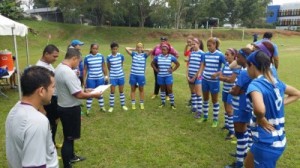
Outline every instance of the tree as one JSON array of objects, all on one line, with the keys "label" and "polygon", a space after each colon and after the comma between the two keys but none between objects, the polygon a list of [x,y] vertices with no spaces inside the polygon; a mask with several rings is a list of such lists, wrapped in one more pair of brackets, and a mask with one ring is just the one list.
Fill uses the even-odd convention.
[{"label": "tree", "polygon": [[170,6],[173,12],[174,16],[174,25],[175,29],[178,29],[182,18],[182,16],[185,12],[186,13],[189,8],[189,4],[190,0],[168,0]]},{"label": "tree", "polygon": [[172,20],[171,9],[160,3],[166,3],[164,2],[160,2],[158,3],[153,4],[151,8],[152,8],[150,15],[150,18],[152,22],[155,27],[165,27],[169,28],[171,26],[172,22]]},{"label": "tree", "polygon": [[147,17],[149,17],[150,13],[150,4],[149,0],[133,0],[133,2],[138,8],[138,14],[139,18],[138,23],[139,21],[139,27],[144,27],[145,22]]},{"label": "tree", "polygon": [[40,8],[49,7],[49,5],[48,0],[33,0],[34,5],[32,6],[35,8]]},{"label": "tree", "polygon": [[23,17],[22,12],[23,14],[23,10],[20,7],[21,1],[17,2],[14,0],[0,0],[0,11],[2,15],[12,19],[19,19]]}]

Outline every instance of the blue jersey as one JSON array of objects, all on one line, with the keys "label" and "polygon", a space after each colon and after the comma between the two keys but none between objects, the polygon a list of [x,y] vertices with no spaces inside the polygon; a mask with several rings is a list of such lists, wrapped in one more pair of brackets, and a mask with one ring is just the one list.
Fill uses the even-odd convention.
[{"label": "blue jersey", "polygon": [[131,57],[132,55],[132,57],[131,74],[139,76],[143,76],[145,75],[146,61],[146,60],[148,56],[146,53],[142,53],[132,52]]},{"label": "blue jersey", "polygon": [[109,68],[110,73],[109,75],[110,79],[115,79],[124,78],[123,65],[124,60],[124,56],[122,54],[118,53],[114,56],[115,55],[109,55],[107,58],[107,63],[111,64],[110,65],[110,70]]},{"label": "blue jersey", "polygon": [[[235,72],[235,74],[239,74],[239,70],[241,69],[231,69],[229,68],[229,64],[227,61],[223,67],[222,71],[222,75],[226,77],[231,77]],[[223,92],[224,92],[228,93],[230,89],[234,86],[234,81],[233,83],[223,82]]]},{"label": "blue jersey", "polygon": [[103,78],[103,63],[105,63],[105,61],[104,56],[98,53],[96,55],[90,54],[86,56],[84,60],[84,64],[87,68],[88,73],[87,74],[87,78],[90,79],[99,79]]},{"label": "blue jersey", "polygon": [[265,77],[261,76],[252,81],[247,90],[247,95],[255,91],[261,93],[263,97],[263,102],[265,106],[265,117],[268,121],[276,129],[270,133],[260,126],[256,124],[256,117],[257,116],[253,115],[251,127],[252,131],[253,137],[254,142],[256,142],[264,144],[269,145],[276,148],[284,148],[286,144],[286,140],[284,126],[285,121],[284,114],[284,94],[286,89],[286,85],[274,77],[275,82],[274,84],[270,83]]},{"label": "blue jersey", "polygon": [[241,87],[239,88],[245,92],[237,96],[232,96],[232,105],[234,110],[244,111],[251,112],[252,110],[250,105],[248,104],[251,102],[247,101],[246,93],[248,86],[252,80],[251,79],[248,74],[247,70],[245,69],[244,69],[240,71],[240,73],[237,78],[235,85]]},{"label": "blue jersey", "polygon": [[165,56],[166,55],[161,54],[157,56],[156,56],[153,61],[156,63],[157,63],[159,71],[158,74],[159,77],[163,77],[172,76],[172,72],[171,74],[169,71],[172,67],[172,62],[177,62],[176,56],[175,58],[173,55],[169,54]]},{"label": "blue jersey", "polygon": [[188,72],[188,76],[191,78],[195,76],[196,72],[197,73],[201,66],[202,60],[203,62],[203,58],[204,52],[201,50],[197,51],[192,51],[189,58]]},{"label": "blue jersey", "polygon": [[217,72],[219,72],[221,68],[221,65],[226,63],[224,55],[220,51],[216,50],[214,53],[208,52],[205,53],[203,58],[204,58],[205,67],[202,75],[204,78],[205,79],[209,81],[219,81],[219,79],[218,78],[214,79],[213,80],[211,76]]},{"label": "blue jersey", "polygon": [[265,38],[256,42],[255,43],[256,45],[266,41],[267,42],[271,43],[272,44],[274,49],[274,54],[273,52],[274,57],[278,57],[279,55],[278,49],[277,45],[272,42],[268,39]]}]

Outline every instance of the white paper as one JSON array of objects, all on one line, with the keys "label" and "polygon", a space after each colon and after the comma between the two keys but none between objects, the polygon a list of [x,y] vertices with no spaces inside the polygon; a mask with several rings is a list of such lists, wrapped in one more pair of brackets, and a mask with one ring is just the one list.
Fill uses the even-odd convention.
[{"label": "white paper", "polygon": [[97,87],[94,89],[93,88],[93,92],[92,90],[91,93],[102,92],[103,92],[107,89],[110,88],[111,84],[107,84],[109,85],[101,85]]}]

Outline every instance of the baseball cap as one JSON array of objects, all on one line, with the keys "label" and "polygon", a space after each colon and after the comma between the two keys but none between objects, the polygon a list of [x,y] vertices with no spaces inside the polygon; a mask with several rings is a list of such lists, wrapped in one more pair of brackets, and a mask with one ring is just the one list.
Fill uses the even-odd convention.
[{"label": "baseball cap", "polygon": [[168,41],[166,40],[168,40],[167,37],[162,36],[161,38],[160,36],[160,40]]},{"label": "baseball cap", "polygon": [[73,46],[80,45],[84,45],[84,43],[79,40],[76,39],[72,41],[71,44]]}]

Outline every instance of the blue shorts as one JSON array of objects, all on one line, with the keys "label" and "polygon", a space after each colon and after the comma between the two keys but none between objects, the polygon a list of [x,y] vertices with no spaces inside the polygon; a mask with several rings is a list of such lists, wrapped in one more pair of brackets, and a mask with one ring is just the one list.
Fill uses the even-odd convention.
[{"label": "blue shorts", "polygon": [[232,104],[232,95],[227,92],[224,92],[223,90],[222,95],[222,101],[228,104]]},{"label": "blue shorts", "polygon": [[202,83],[202,79],[195,79],[194,84],[197,85],[203,84]]},{"label": "blue shorts", "polygon": [[157,83],[160,85],[169,85],[173,84],[173,77],[172,76],[168,76],[164,77],[157,76]]},{"label": "blue shorts", "polygon": [[233,121],[234,122],[249,123],[252,116],[252,112],[248,112],[245,110],[234,110]]},{"label": "blue shorts", "polygon": [[104,78],[99,78],[101,79],[87,79],[86,82],[86,87],[89,88],[95,88],[99,86],[100,85],[104,85]]},{"label": "blue shorts", "polygon": [[130,74],[129,84],[132,86],[136,85],[137,84],[142,87],[145,85],[146,79],[145,81],[145,76],[141,76]]},{"label": "blue shorts", "polygon": [[110,79],[110,84],[113,86],[121,86],[125,84],[125,78],[123,77],[124,78]]},{"label": "blue shorts", "polygon": [[251,148],[250,150],[251,152],[254,156],[254,162],[255,168],[275,168],[277,160],[278,160],[284,151],[285,147],[283,148],[276,149],[276,148],[265,145],[264,144],[254,143]]},{"label": "blue shorts", "polygon": [[214,81],[214,82],[206,80],[207,79],[202,79],[202,91],[205,92],[212,92],[210,93],[215,94],[219,93],[220,89],[220,81],[218,80],[219,81]]}]

